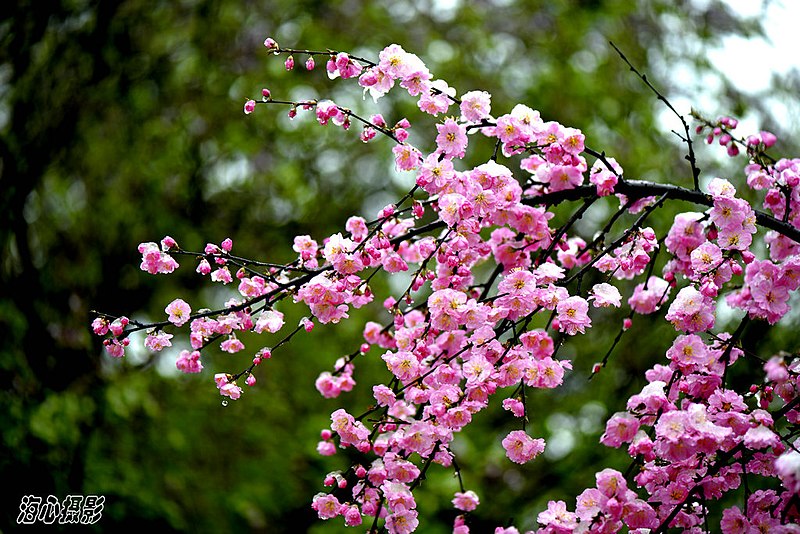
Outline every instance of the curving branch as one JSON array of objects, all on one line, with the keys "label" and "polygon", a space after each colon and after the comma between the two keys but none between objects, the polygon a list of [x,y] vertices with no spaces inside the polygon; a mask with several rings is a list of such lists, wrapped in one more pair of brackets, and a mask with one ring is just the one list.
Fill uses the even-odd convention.
[{"label": "curving branch", "polygon": [[[709,207],[713,207],[713,199],[709,194],[673,185],[637,180],[628,180],[617,183],[614,192],[623,194],[632,198],[641,198],[649,196],[665,196],[669,199],[686,201]],[[592,185],[583,185],[573,189],[559,191],[523,199],[524,203],[532,206],[557,204],[563,201],[573,201],[592,197],[597,195],[596,187]],[[758,210],[754,210],[756,214],[756,222],[761,226],[775,231],[795,241],[800,243],[800,230],[789,224]]]}]

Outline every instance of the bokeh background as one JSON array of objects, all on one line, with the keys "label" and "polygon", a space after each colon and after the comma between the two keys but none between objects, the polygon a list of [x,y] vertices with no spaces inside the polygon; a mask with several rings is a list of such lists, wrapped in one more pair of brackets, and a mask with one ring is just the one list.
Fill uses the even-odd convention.
[{"label": "bokeh background", "polygon": [[[215,372],[240,370],[255,350],[275,340],[245,339],[248,350],[235,357],[210,348],[201,376],[177,376],[173,364],[180,344],[158,356],[134,349],[121,361],[107,357],[88,327],[95,310],[154,321],[172,299],[183,295],[195,308],[219,306],[229,294],[200,280],[187,258],[178,274],[154,277],[138,270],[137,244],[170,235],[190,251],[231,236],[237,253],[278,263],[292,260],[291,237],[307,233],[318,239],[340,230],[351,213],[369,217],[407,188],[410,178],[395,173],[386,139],[364,146],[353,133],[317,126],[311,118],[286,119],[284,108],[261,106],[247,118],[241,105],[267,86],[276,98],[329,98],[367,113],[382,112],[391,123],[406,115],[412,122],[412,141],[431,147],[430,120],[418,117],[411,98],[363,99],[354,82],[327,80],[319,57],[316,71],[284,72],[282,59],[268,55],[261,44],[268,34],[285,46],[351,51],[370,58],[392,42],[417,55],[461,93],[478,88],[491,91],[493,112],[501,115],[520,101],[540,110],[544,118],[584,129],[588,145],[616,157],[629,177],[690,185],[690,172],[665,110],[608,45],[611,40],[667,95],[712,117],[722,113],[748,117],[783,137],[778,153],[793,153],[798,117],[775,103],[797,102],[798,72],[769,81],[763,93],[745,93],[715,67],[707,52],[728,38],[755,39],[764,35],[763,12],[743,13],[720,1],[525,0],[233,1],[173,0],[18,1],[0,7],[0,437],[0,478],[7,490],[0,506],[0,530],[13,531],[21,495],[105,495],[106,505],[95,531],[114,531],[121,527],[196,532],[339,532],[342,522],[320,523],[308,506],[325,473],[347,466],[344,457],[321,458],[314,452],[320,430],[329,424],[328,413],[341,406],[356,414],[371,402],[369,384],[384,380],[386,371],[375,353],[364,359],[354,376],[361,386],[341,399],[323,400],[312,386],[317,375],[358,346],[364,320],[383,317],[378,302],[336,327],[321,327],[296,339],[259,370],[257,386],[224,407],[211,378]],[[619,346],[601,380],[586,381],[589,370],[611,344],[621,317],[598,314],[590,337],[572,340],[564,352],[574,359],[575,371],[562,389],[531,393],[531,433],[548,439],[548,454],[527,466],[505,462],[499,439],[518,424],[496,407],[483,412],[454,446],[467,488],[476,490],[483,501],[471,523],[477,533],[513,519],[519,527],[531,527],[549,499],[568,499],[593,482],[597,466],[626,467],[625,455],[597,444],[607,416],[624,408],[625,397],[642,386],[642,372],[663,357],[670,329],[646,318],[638,321]],[[450,471],[434,468],[418,495],[425,532],[449,532],[455,513],[448,503],[458,486]],[[759,326],[748,331],[764,353],[797,346],[796,331]],[[742,176],[719,152],[700,150],[703,176]],[[677,207],[661,210],[654,222],[665,231]],[[471,164],[486,161],[490,148],[475,151]],[[303,311],[284,305],[290,325]],[[591,238],[593,219],[588,216],[581,233]],[[742,69],[759,57],[735,57]]]}]

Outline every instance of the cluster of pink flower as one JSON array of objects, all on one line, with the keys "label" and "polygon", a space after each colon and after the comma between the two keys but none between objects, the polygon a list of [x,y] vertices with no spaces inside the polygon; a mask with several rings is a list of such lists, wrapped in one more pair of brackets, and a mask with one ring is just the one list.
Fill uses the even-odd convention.
[{"label": "cluster of pink flower", "polygon": [[[380,114],[366,119],[329,101],[275,101],[265,88],[262,102],[315,111],[318,122],[348,127],[352,119],[365,124],[360,138],[367,142],[381,133],[393,141],[393,158],[398,170],[415,172],[416,186],[401,202],[384,207],[373,222],[351,216],[342,232],[318,242],[306,235],[294,238],[295,261],[280,267],[233,256],[230,238],[199,253],[186,253],[172,240],[141,244],[142,269],[153,274],[171,272],[177,265],[167,251],[198,256],[197,272],[225,285],[238,278],[240,296],[219,309],[194,312],[181,298],[166,306],[167,320],[149,324],[102,316],[92,325],[112,355],[121,357],[130,332],[151,329],[144,345],[155,352],[171,345],[168,330],[189,323],[192,351],[181,351],[176,366],[184,372],[201,372],[200,351],[218,339],[221,350],[234,354],[246,349],[236,332],[280,333],[285,317],[274,307],[283,299],[305,304],[319,323],[337,323],[375,299],[368,281],[377,270],[411,275],[407,290],[382,302],[392,318],[388,324],[366,323],[361,348],[318,376],[316,388],[329,399],[354,388],[354,361],[377,346],[390,374],[388,382],[373,386],[374,406],[359,418],[340,408],[331,414],[331,427],[322,431],[318,452],[329,457],[342,448],[354,448],[364,460],[325,478],[330,491],[314,497],[312,506],[323,520],[341,516],[347,526],[360,525],[365,515],[394,533],[413,532],[420,523],[413,492],[432,464],[454,467],[453,438],[500,394],[503,408],[525,421],[525,389],[560,387],[572,362],[557,356],[558,348],[568,337],[586,333],[593,325],[589,307],[621,307],[624,291],[631,311],[619,334],[632,327],[632,313],[652,314],[669,305],[665,317],[680,333],[665,354],[670,366],[657,365],[646,373],[648,384],[609,420],[601,443],[614,447],[625,445],[642,467],[633,481],[608,468],[597,473],[596,487],[582,492],[572,513],[564,501],[553,501],[538,517],[542,532],[611,531],[698,527],[710,501],[738,487],[749,472],[782,480],[784,489],[751,493],[744,513],[734,506],[724,512],[722,527],[727,532],[785,528],[800,516],[795,500],[800,492],[800,457],[794,444],[781,442],[781,422],[800,422],[800,360],[773,359],[764,366],[767,381],[743,395],[726,386],[726,370],[738,360],[754,357],[737,348],[740,334],[715,333],[717,299],[722,295],[749,318],[775,323],[788,312],[790,294],[800,286],[800,246],[791,232],[800,227],[800,160],[780,160],[772,165],[762,152],[776,141],[767,131],[745,141],[732,138],[733,118],[718,122],[713,133],[728,150],[742,143],[754,160],[746,169],[748,186],[767,191],[765,205],[776,217],[758,213],[774,229],[765,236],[771,259],[757,260],[752,248],[758,215],[727,180],[713,179],[707,192],[626,180],[617,161],[587,149],[581,131],[541,119],[539,112],[521,104],[495,119],[491,114],[491,94],[473,90],[457,98],[455,90],[433,76],[418,57],[393,44],[382,51],[376,64],[344,53],[288,50],[267,38],[268,51],[288,54],[286,69],[293,68],[293,54],[330,54],[326,70],[331,78],[353,79],[376,100],[398,84],[414,97],[420,110],[436,117],[458,104],[460,117],[446,117],[436,125],[434,149],[427,154],[407,142],[410,123],[404,118],[391,127]],[[612,223],[589,243],[573,233],[574,218],[555,229],[548,206],[564,201],[569,193],[592,201],[615,194],[623,212],[641,215],[606,247]],[[675,190],[707,207],[707,211],[678,214],[663,241],[670,256],[660,276],[653,275],[653,259],[661,244],[655,229],[643,225],[650,213]],[[299,331],[313,329],[313,319],[306,319],[270,349],[260,349],[248,367],[238,374],[218,373],[214,378],[220,394],[235,400],[243,393],[236,379],[255,384],[254,368]],[[526,464],[545,450],[545,439],[531,437],[524,427],[507,433],[501,443],[511,461]],[[497,145],[495,157],[473,168],[459,170],[474,130]],[[461,487],[452,502],[460,512],[453,531],[467,533],[469,515],[479,504],[478,495]],[[490,261],[498,266],[486,282],[476,281],[477,264]],[[525,175],[520,182],[511,167],[496,162],[499,152]],[[647,278],[630,290],[628,281],[643,275]],[[252,113],[257,102],[248,99],[244,113]],[[597,158],[590,169],[584,156],[588,152]],[[426,205],[436,216],[425,225]],[[539,313],[548,320],[530,325]],[[428,197],[413,198],[419,189]]]},{"label": "cluster of pink flower", "polygon": [[[720,340],[709,346],[696,334],[678,336],[668,351],[669,367],[657,365],[645,373],[649,383],[628,401],[628,411],[615,414],[608,422],[600,442],[612,447],[619,447],[627,442],[629,455],[644,462],[635,480],[650,496],[646,514],[648,522],[637,527],[654,528],[668,520],[670,525],[689,530],[703,524],[705,511],[700,504],[684,507],[692,499],[719,499],[723,494],[739,487],[746,472],[775,477],[781,464],[790,465],[795,451],[779,461],[787,449],[776,432],[774,418],[764,408],[750,408],[741,394],[724,387],[724,371],[744,354],[732,345],[729,336],[722,335]],[[798,490],[786,483],[787,492],[779,494],[772,490],[751,495],[748,507],[754,512],[746,517],[735,507],[726,511],[722,526],[724,532],[746,532],[751,528],[761,531],[777,532],[788,511],[787,506]],[[777,392],[787,403],[796,398],[800,377],[800,359],[790,363],[781,358],[774,358],[764,366],[770,385],[765,386],[761,404],[766,408],[770,403],[767,396]],[[792,410],[785,414],[792,424],[800,420],[800,412]],[[796,473],[784,466],[779,476],[793,479]],[[604,512],[591,520],[620,520]],[[734,516],[744,529],[730,527]],[[769,505],[763,506],[753,502],[767,499]]]},{"label": "cluster of pink flower", "polygon": [[777,139],[775,135],[767,131],[762,131],[758,134],[748,136],[746,140],[740,140],[735,138],[732,132],[738,125],[738,120],[731,117],[719,117],[714,124],[707,122],[696,127],[696,133],[700,134],[708,127],[712,131],[706,135],[706,142],[711,145],[716,138],[720,146],[726,146],[728,155],[732,157],[738,156],[740,152],[738,144],[746,147],[749,153],[755,153],[766,148],[770,148],[776,143]]}]

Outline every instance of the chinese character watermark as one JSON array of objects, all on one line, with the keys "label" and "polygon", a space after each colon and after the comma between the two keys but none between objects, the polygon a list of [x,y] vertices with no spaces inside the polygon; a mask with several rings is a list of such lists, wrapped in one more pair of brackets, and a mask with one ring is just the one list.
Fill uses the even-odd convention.
[{"label": "chinese character watermark", "polygon": [[105,497],[94,495],[67,495],[61,503],[54,495],[49,495],[46,499],[33,495],[22,496],[19,508],[20,512],[17,518],[17,524],[32,524],[39,522],[46,524],[81,524],[86,525],[93,524],[100,520],[104,506]]}]

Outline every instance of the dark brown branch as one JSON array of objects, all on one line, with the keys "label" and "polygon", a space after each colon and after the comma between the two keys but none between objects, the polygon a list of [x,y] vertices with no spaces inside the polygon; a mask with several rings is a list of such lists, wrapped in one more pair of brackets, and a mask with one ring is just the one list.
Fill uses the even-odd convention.
[{"label": "dark brown branch", "polygon": [[[648,196],[657,196],[666,195],[667,199],[687,201],[695,204],[712,207],[713,201],[711,195],[705,193],[673,185],[637,180],[630,180],[617,184],[614,192],[623,194],[631,198],[642,198]],[[532,206],[541,205],[553,205],[565,201],[574,201],[597,195],[596,186],[592,185],[584,185],[573,189],[560,191],[523,199],[524,203]],[[755,210],[757,225],[776,231],[800,244],[800,230],[761,211]]]}]

